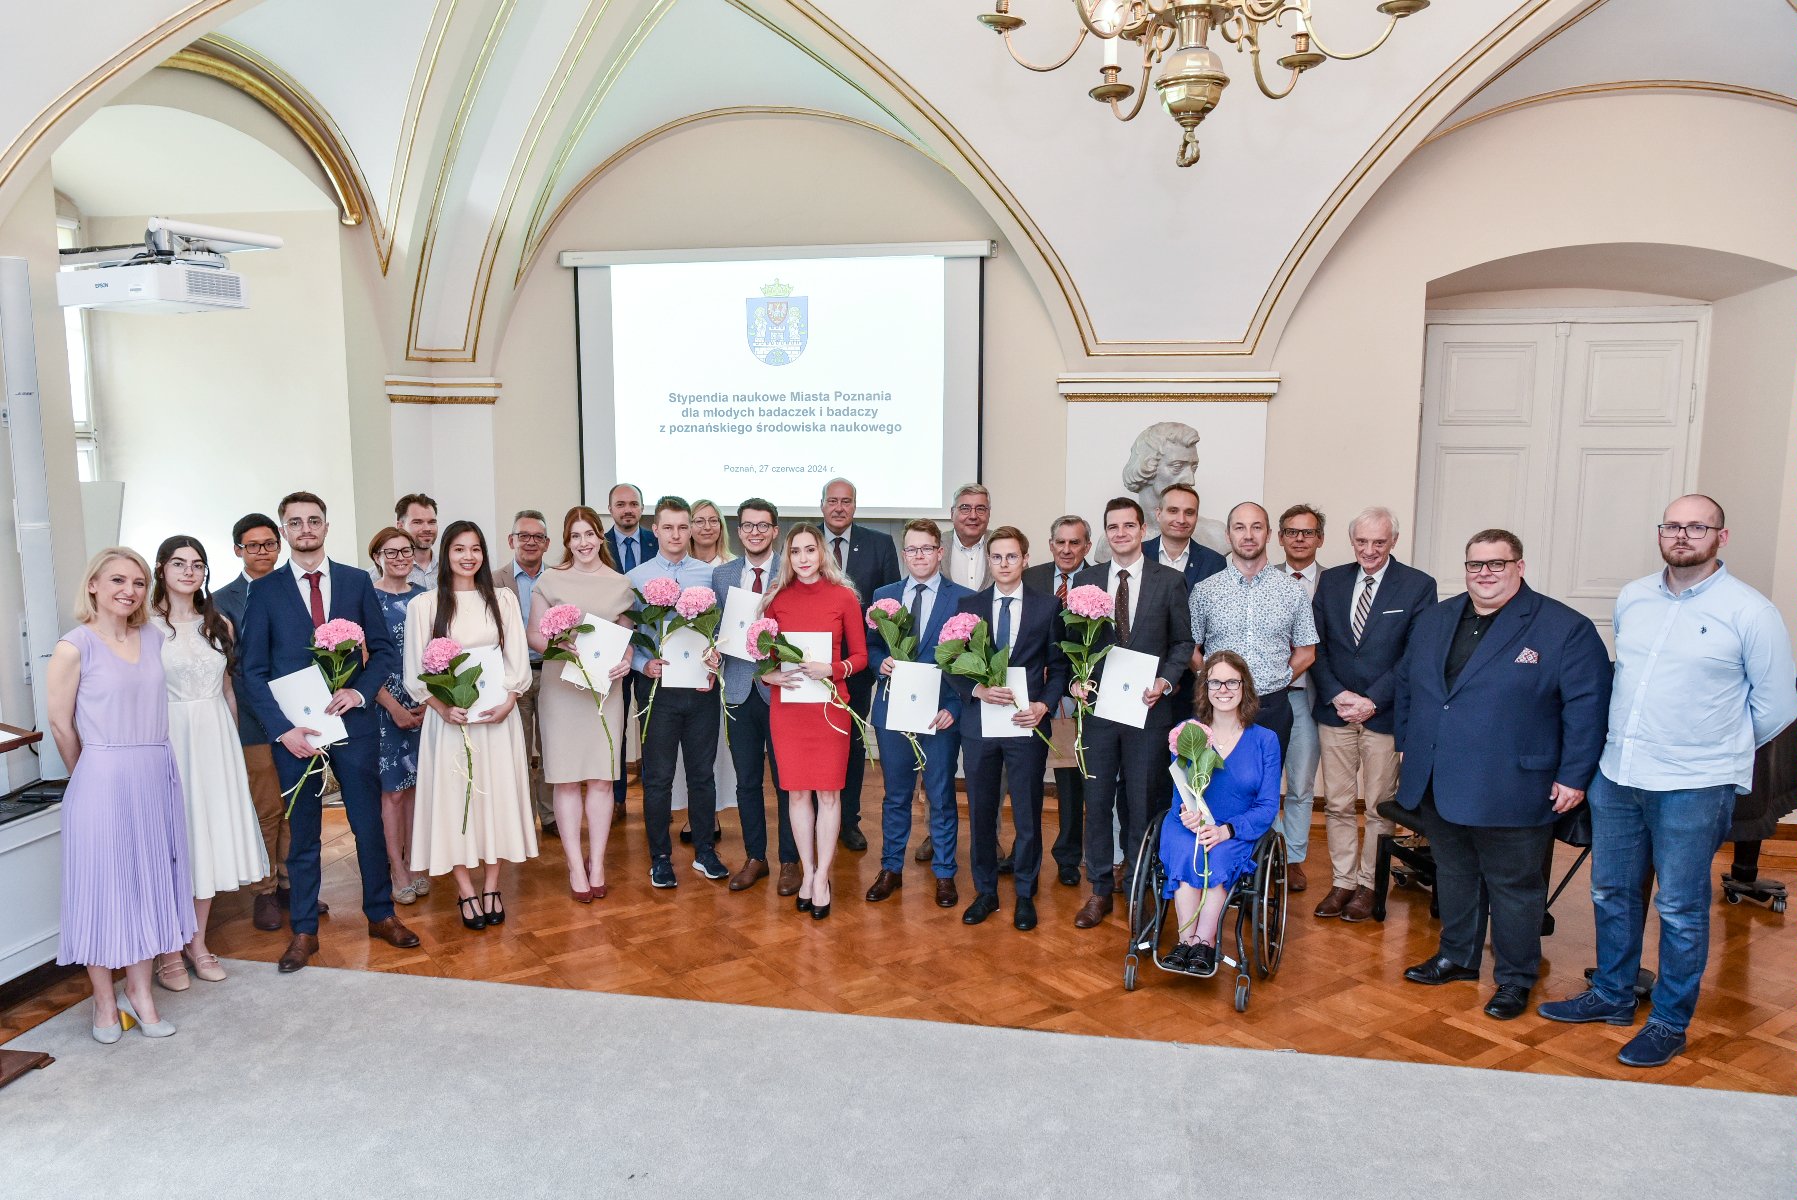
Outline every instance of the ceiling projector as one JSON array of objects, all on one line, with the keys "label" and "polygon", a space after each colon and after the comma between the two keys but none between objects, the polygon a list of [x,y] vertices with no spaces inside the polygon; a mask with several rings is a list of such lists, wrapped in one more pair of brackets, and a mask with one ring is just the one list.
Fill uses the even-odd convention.
[{"label": "ceiling projector", "polygon": [[280,237],[154,217],[148,221],[144,242],[116,246],[73,248],[60,251],[63,268],[56,279],[60,306],[135,313],[185,313],[243,309],[249,307],[245,277],[227,268],[225,254],[282,248]]}]

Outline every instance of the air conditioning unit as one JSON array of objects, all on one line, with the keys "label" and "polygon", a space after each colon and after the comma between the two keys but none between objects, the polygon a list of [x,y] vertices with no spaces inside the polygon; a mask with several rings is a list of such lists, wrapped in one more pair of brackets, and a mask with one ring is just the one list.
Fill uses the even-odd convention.
[{"label": "air conditioning unit", "polygon": [[116,265],[103,268],[60,272],[57,276],[58,299],[60,306],[146,313],[187,313],[248,308],[246,278],[236,272],[216,267],[166,261]]}]

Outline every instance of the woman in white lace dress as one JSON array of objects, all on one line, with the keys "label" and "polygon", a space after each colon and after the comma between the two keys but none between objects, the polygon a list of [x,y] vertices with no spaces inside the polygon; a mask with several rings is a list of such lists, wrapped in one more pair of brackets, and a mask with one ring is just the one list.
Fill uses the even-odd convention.
[{"label": "woman in white lace dress", "polygon": [[234,693],[224,685],[235,635],[229,621],[215,609],[208,586],[208,567],[204,547],[192,536],[178,535],[162,542],[156,557],[151,605],[152,619],[165,636],[162,658],[169,698],[169,735],[182,783],[198,931],[182,953],[159,956],[155,976],[164,987],[178,991],[189,987],[188,965],[202,981],[223,981],[226,973],[205,942],[213,896],[265,878],[270,871],[238,739]]}]

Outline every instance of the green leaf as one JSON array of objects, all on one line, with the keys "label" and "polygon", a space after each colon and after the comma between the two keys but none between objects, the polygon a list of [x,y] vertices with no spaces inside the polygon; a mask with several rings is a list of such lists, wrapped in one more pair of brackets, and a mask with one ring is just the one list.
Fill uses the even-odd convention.
[{"label": "green leaf", "polygon": [[993,686],[1005,686],[1004,682],[1010,661],[1010,648],[1008,646],[997,651],[990,660],[990,670],[993,677],[998,681]]},{"label": "green leaf", "polygon": [[984,677],[986,664],[984,657],[970,650],[957,655],[948,667],[954,673],[973,678]]},{"label": "green leaf", "polygon": [[901,638],[894,649],[894,657],[904,661],[914,661],[917,647],[918,639],[914,636],[906,636]]},{"label": "green leaf", "polygon": [[1061,641],[1059,645],[1063,652],[1071,658],[1082,657],[1086,652],[1088,647],[1079,643],[1068,641]]}]

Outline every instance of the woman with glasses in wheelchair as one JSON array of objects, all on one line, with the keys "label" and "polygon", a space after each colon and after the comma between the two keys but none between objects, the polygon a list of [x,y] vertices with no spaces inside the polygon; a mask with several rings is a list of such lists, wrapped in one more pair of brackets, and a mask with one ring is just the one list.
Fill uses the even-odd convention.
[{"label": "woman with glasses in wheelchair", "polygon": [[1280,814],[1282,759],[1274,732],[1253,723],[1260,705],[1245,661],[1233,651],[1217,651],[1206,658],[1197,687],[1197,720],[1208,729],[1210,743],[1224,761],[1212,774],[1201,798],[1211,814],[1211,823],[1176,799],[1163,821],[1159,850],[1167,875],[1163,897],[1173,899],[1178,919],[1178,944],[1162,962],[1171,969],[1207,976],[1216,971],[1218,930],[1232,888],[1256,869],[1252,850]]}]

